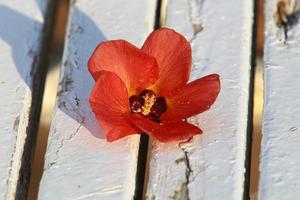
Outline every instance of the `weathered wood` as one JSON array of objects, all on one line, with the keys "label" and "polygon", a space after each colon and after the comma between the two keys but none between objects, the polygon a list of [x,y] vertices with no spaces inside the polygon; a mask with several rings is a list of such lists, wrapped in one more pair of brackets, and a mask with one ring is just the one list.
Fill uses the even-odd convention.
[{"label": "weathered wood", "polygon": [[299,104],[300,94],[300,58],[299,54],[300,50],[300,24],[296,24],[288,32],[288,37],[285,45],[282,39],[284,38],[283,34],[278,34],[280,31],[276,26],[272,17],[276,7],[276,0],[271,0],[266,3],[265,17],[266,15],[266,28],[265,53],[264,57],[265,65],[264,73],[265,87],[263,132],[262,151],[261,155],[260,172],[259,199],[270,199],[275,200],[284,199],[288,200],[299,199],[300,193],[300,136],[300,108]]},{"label": "weathered wood", "polygon": [[204,134],[193,138],[193,140],[179,143],[164,144],[157,142],[153,143],[151,156],[148,182],[146,194],[147,199],[205,199],[209,200],[218,199],[226,199],[237,200],[242,199],[244,194],[246,147],[248,119],[249,88],[251,73],[251,60],[253,5],[253,0],[237,1],[231,0],[227,1],[219,0],[214,1],[188,0],[169,0],[166,16],[165,26],[174,28],[186,36],[191,43],[193,51],[193,65],[191,80],[213,73],[218,73],[221,77],[221,91],[217,100],[209,111],[188,120],[197,125],[203,130]]},{"label": "weathered wood", "polygon": [[91,89],[94,83],[87,69],[87,60],[98,43],[102,41],[114,39],[125,39],[137,45],[141,45],[147,35],[152,31],[155,15],[156,1],[148,1],[132,0],[125,3],[121,0],[100,1],[94,0],[87,1],[77,0],[71,6],[62,71],[57,102],[50,132],[43,175],[40,186],[39,199],[108,199],[132,199],[134,194],[139,136],[132,136],[113,143],[107,143],[104,134],[100,131],[89,106],[88,99]]},{"label": "weathered wood", "polygon": [[34,146],[35,139],[39,118],[42,96],[44,79],[46,71],[46,65],[41,66],[45,61],[45,49],[43,43],[49,35],[49,29],[47,28],[49,20],[44,20],[50,17],[48,11],[51,4],[45,0],[29,0],[24,4],[17,0],[6,1],[0,0],[0,65],[0,92],[1,96],[0,105],[0,111],[1,115],[0,124],[0,144],[1,148],[0,155],[0,199],[6,200],[17,199],[25,199],[26,197],[30,174],[30,156]]}]

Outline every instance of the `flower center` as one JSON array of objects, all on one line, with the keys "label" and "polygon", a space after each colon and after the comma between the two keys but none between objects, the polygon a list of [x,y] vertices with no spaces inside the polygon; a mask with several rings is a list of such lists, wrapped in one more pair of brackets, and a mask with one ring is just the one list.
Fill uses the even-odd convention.
[{"label": "flower center", "polygon": [[164,97],[160,97],[155,94],[154,91],[150,90],[143,90],[138,96],[134,95],[132,95],[129,99],[130,104],[131,112],[135,113],[139,113],[148,118],[156,122],[160,122],[160,116],[167,110],[167,106],[166,101]]}]

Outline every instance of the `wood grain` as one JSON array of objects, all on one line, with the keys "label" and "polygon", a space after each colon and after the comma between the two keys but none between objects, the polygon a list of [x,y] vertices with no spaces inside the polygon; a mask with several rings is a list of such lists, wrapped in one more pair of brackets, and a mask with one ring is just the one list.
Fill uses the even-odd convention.
[{"label": "wood grain", "polygon": [[193,66],[190,81],[212,73],[220,74],[222,87],[218,98],[209,111],[189,119],[190,122],[200,127],[203,131],[203,135],[194,137],[192,140],[179,143],[171,143],[165,144],[157,142],[153,143],[151,156],[147,190],[146,195],[147,199],[178,199],[205,199],[209,200],[228,199],[236,200],[241,199],[249,194],[244,194],[246,147],[248,119],[249,88],[251,73],[252,24],[253,16],[253,0],[239,1],[230,0],[226,1],[218,0],[214,1],[196,0],[169,0],[166,10],[165,26],[173,28],[186,36],[191,43],[193,51]]}]

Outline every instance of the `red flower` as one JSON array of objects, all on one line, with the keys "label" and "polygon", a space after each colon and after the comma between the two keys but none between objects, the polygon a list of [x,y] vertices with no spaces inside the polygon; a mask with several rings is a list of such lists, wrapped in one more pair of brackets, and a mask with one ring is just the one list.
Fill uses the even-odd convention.
[{"label": "red flower", "polygon": [[94,112],[98,122],[106,133],[108,141],[113,141],[132,134],[137,134],[144,132],[158,140],[164,142],[186,139],[203,132],[197,127],[182,120],[205,111],[213,104],[220,90],[219,74],[212,74],[204,77],[187,84],[189,77],[191,66],[191,47],[189,43],[183,36],[171,29],[163,28],[151,33],[141,49],[138,48],[124,40],[116,40],[100,43],[93,53],[88,62],[88,68],[93,77],[96,82],[89,99],[92,110]]}]

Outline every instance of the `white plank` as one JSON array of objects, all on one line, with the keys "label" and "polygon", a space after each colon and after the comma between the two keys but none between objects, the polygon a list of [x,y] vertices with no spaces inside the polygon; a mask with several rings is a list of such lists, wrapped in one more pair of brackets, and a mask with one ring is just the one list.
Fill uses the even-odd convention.
[{"label": "white plank", "polygon": [[115,39],[125,39],[139,46],[143,43],[146,36],[152,31],[153,27],[156,4],[154,0],[148,1],[132,0],[125,3],[121,0],[100,1],[94,0],[87,1],[83,0],[73,1],[69,19],[67,39],[65,48],[61,78],[56,108],[53,117],[45,160],[44,171],[40,186],[39,198],[44,200],[61,199],[132,199],[134,194],[139,136],[128,137],[113,143],[107,143],[103,134],[99,129],[93,114],[90,109],[88,101],[89,94],[94,82],[87,69],[87,60],[100,41]]},{"label": "white plank", "polygon": [[2,0],[0,2],[0,94],[1,98],[0,103],[0,148],[0,200],[6,200],[15,199],[16,189],[19,178],[19,172],[21,165],[21,157],[22,157],[29,124],[29,116],[32,99],[32,91],[35,87],[32,84],[32,76],[31,72],[37,60],[37,56],[39,56],[40,42],[47,2],[43,0],[28,0],[25,5],[21,0],[12,0],[8,1]]},{"label": "white plank", "polygon": [[263,135],[260,172],[259,199],[268,199],[277,200],[281,199],[290,200],[299,199],[300,193],[300,136],[300,81],[299,77],[300,73],[300,58],[299,54],[300,50],[300,24],[296,24],[288,33],[288,37],[287,44],[283,44],[281,38],[278,34],[278,30],[273,20],[272,16],[275,10],[276,4],[276,0],[271,0],[266,2],[266,27],[265,54],[264,59],[265,63],[264,76],[265,81]]},{"label": "white plank", "polygon": [[[193,138],[190,142],[165,144],[154,141],[151,157],[147,190],[146,195],[148,199],[192,199],[202,199],[213,200],[226,199],[237,200],[243,198],[247,125],[251,54],[251,45],[253,10],[253,0],[242,1],[230,0],[201,1],[191,0],[187,1],[181,0],[169,0],[166,17],[166,26],[174,28],[183,34],[190,40],[193,51],[193,67],[190,79],[193,80],[212,73],[218,73],[221,77],[221,91],[217,100],[209,111],[191,118],[189,121],[197,125],[203,130],[204,134]],[[198,32],[203,26],[203,30]]]}]

